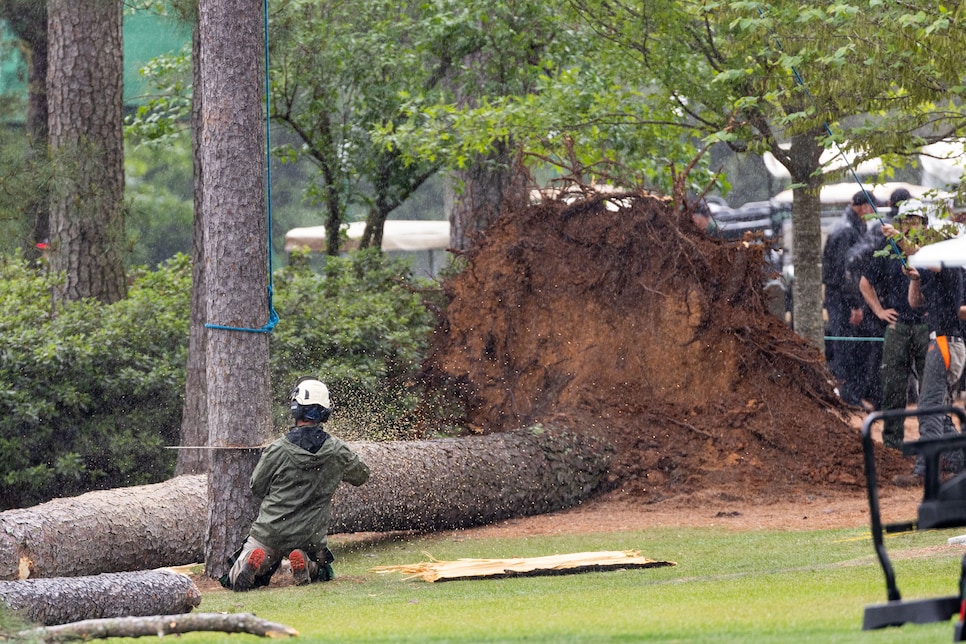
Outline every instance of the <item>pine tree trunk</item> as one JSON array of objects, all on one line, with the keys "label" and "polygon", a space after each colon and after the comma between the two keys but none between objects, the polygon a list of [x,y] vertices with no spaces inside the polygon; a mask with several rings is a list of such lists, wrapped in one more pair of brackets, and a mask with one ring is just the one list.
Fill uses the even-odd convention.
[{"label": "pine tree trunk", "polygon": [[50,149],[54,173],[51,189],[49,223],[51,240],[50,269],[66,273],[66,284],[55,294],[60,298],[75,300],[90,297],[109,304],[122,299],[127,291],[124,256],[126,246],[123,201],[124,183],[122,117],[123,89],[122,0],[48,0],[48,64],[47,85]]},{"label": "pine tree trunk", "polygon": [[485,524],[511,517],[540,514],[575,505],[596,490],[604,475],[610,452],[601,444],[587,437],[555,431],[529,429],[460,439],[358,444],[354,446],[373,471],[369,482],[358,488],[341,485],[334,498],[332,532],[412,530],[443,530]]},{"label": "pine tree trunk", "polygon": [[[48,104],[46,84],[48,64],[47,41],[47,10],[46,3],[33,0],[0,0],[0,16],[12,30],[15,36],[23,40],[28,48],[26,131],[28,146],[26,153],[29,164],[45,169],[48,165]],[[46,182],[42,181],[34,188],[26,203],[22,204],[22,211],[27,217],[25,223],[32,229],[28,241],[23,248],[25,258],[32,261],[40,258],[41,252],[35,244],[49,241],[49,196]],[[42,176],[46,169],[35,173]]]},{"label": "pine tree trunk", "polygon": [[507,205],[524,203],[529,193],[527,178],[506,145],[500,145],[498,150],[489,157],[477,159],[469,169],[455,172],[455,179],[461,183],[461,191],[456,195],[451,185],[447,187],[447,202],[449,209],[448,218],[451,226],[450,247],[457,250],[467,250],[473,243],[473,236],[489,227],[498,217]]},{"label": "pine tree trunk", "polygon": [[0,581],[0,603],[19,612],[31,622],[48,626],[88,619],[165,614],[179,614],[189,612],[201,603],[201,593],[188,576],[166,571],[143,571],[145,572],[112,573],[93,576],[47,579],[32,579],[16,581]]},{"label": "pine tree trunk", "polygon": [[[256,330],[268,323],[268,274],[262,57],[263,48],[262,3],[258,0],[207,0],[199,4],[202,94],[201,158],[206,278],[207,324]],[[209,327],[207,333],[206,370],[209,445],[261,445],[271,432],[268,334]],[[210,453],[208,526],[205,556],[207,574],[215,579],[226,573],[226,561],[244,537],[258,509],[248,484],[259,451],[214,450]]]},{"label": "pine tree trunk", "polygon": [[[350,443],[372,469],[372,477],[363,487],[340,486],[333,500],[332,533],[368,531],[449,529],[483,524],[508,518],[548,512],[576,505],[596,491],[605,477],[612,450],[595,438],[567,432],[535,428],[469,438],[385,443]],[[160,484],[88,493],[74,498],[56,500],[30,508],[0,512],[0,579],[71,576],[189,564],[202,559],[208,512],[205,475],[181,476]],[[246,528],[228,547],[237,549],[247,532]]]},{"label": "pine tree trunk", "polygon": [[[202,182],[201,147],[202,92],[198,91],[192,93],[192,155],[194,170],[194,197],[192,283],[189,332],[188,361],[186,372],[185,393],[180,435],[182,446],[202,446],[208,444],[207,411],[206,354],[207,338],[205,324],[206,317],[205,258],[203,206],[204,187]],[[178,455],[176,475],[206,473],[209,468],[209,453],[205,450],[181,450]],[[201,87],[200,62],[200,38],[197,26],[193,29],[193,69],[194,87]]]},{"label": "pine tree trunk", "polygon": [[70,498],[57,499],[29,508],[0,511],[0,580],[91,575],[100,573],[148,569],[201,561],[207,508],[206,476],[179,476],[164,483],[92,492]]}]

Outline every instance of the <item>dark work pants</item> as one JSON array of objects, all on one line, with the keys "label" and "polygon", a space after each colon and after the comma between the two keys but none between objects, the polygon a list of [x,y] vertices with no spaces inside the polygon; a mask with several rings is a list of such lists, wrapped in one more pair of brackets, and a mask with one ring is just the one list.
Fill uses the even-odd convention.
[{"label": "dark work pants", "polygon": [[[886,329],[881,364],[882,410],[905,409],[908,403],[908,377],[913,372],[921,382],[929,339],[928,327],[925,323],[917,324],[898,323]],[[883,443],[887,446],[899,449],[904,439],[904,418],[890,418],[883,421]]]}]

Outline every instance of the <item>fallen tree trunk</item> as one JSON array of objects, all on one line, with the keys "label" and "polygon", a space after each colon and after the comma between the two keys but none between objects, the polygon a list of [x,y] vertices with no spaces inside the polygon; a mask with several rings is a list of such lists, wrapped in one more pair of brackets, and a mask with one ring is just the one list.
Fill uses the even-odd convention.
[{"label": "fallen tree trunk", "polygon": [[126,617],[84,620],[78,622],[21,631],[17,636],[29,641],[60,642],[121,637],[161,636],[201,631],[213,631],[231,633],[246,633],[270,638],[298,636],[298,632],[291,627],[261,619],[249,613],[200,613],[196,614],[158,615],[146,617]]},{"label": "fallen tree trunk", "polygon": [[[593,493],[605,475],[612,450],[596,438],[555,430],[532,428],[525,430],[467,438],[383,443],[350,443],[371,467],[372,477],[363,487],[340,486],[333,500],[333,521],[330,532],[450,529],[487,523],[515,516],[539,514],[575,505]],[[59,499],[31,508],[0,512],[0,579],[73,576],[180,565],[203,560],[207,511],[205,475],[180,476],[160,484],[94,492],[67,499]]]},{"label": "fallen tree trunk", "polygon": [[603,479],[611,451],[598,440],[570,433],[532,428],[525,430],[459,439],[354,445],[373,471],[371,480],[362,487],[341,486],[333,499],[333,532],[451,529],[488,523],[512,517],[540,514],[572,506],[589,496]]},{"label": "fallen tree trunk", "polygon": [[183,613],[189,612],[201,603],[201,593],[188,576],[166,571],[142,571],[144,572],[110,573],[93,576],[47,579],[31,579],[15,581],[0,581],[0,602],[31,622],[48,626],[89,619]]},{"label": "fallen tree trunk", "polygon": [[0,511],[0,579],[10,580],[43,577],[75,576],[135,570],[146,570],[189,562],[202,561],[207,507],[206,477],[202,475],[181,476],[159,484],[91,492],[76,497],[58,499],[29,508]]}]

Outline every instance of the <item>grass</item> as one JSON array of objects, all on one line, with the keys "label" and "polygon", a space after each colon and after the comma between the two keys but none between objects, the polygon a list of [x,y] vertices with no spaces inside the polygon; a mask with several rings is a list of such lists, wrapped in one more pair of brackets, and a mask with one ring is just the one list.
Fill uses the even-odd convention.
[{"label": "grass", "polygon": [[[713,529],[659,529],[599,534],[479,540],[452,533],[367,542],[333,540],[338,578],[334,582],[301,587],[268,588],[243,594],[221,591],[207,592],[198,611],[248,612],[298,629],[302,642],[499,642],[525,640],[533,642],[680,641],[749,642],[934,642],[951,640],[953,622],[862,632],[863,607],[886,601],[884,578],[866,528],[805,532],[738,532]],[[437,558],[535,556],[594,550],[640,550],[645,557],[678,562],[672,567],[555,576],[433,583],[405,579],[398,573],[380,575],[370,572],[371,567],[425,561],[428,553]],[[955,594],[964,547],[947,545],[947,538],[963,532],[949,530],[888,536],[887,545],[904,599]],[[196,633],[183,636],[183,642],[256,642],[255,636]]]}]

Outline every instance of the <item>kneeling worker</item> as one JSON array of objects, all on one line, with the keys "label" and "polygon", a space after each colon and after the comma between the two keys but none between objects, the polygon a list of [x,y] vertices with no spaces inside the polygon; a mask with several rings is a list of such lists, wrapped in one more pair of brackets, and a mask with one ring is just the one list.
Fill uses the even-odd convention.
[{"label": "kneeling worker", "polygon": [[267,585],[284,557],[288,557],[296,585],[329,580],[334,576],[331,565],[334,558],[327,546],[327,534],[331,516],[331,499],[341,480],[356,486],[366,483],[370,474],[368,466],[341,440],[326,433],[321,426],[330,417],[331,405],[327,386],[313,377],[302,377],[290,396],[291,412],[296,424],[286,435],[274,441],[263,452],[251,478],[251,489],[254,495],[262,498],[259,513],[223,584],[238,592]]}]

